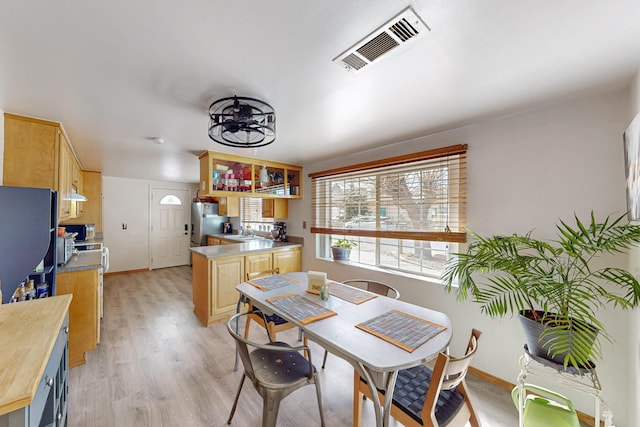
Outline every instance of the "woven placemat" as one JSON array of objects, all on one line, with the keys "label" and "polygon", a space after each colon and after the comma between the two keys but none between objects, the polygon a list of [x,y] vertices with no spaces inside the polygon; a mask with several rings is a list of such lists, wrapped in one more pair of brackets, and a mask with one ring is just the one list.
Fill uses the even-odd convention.
[{"label": "woven placemat", "polygon": [[333,281],[329,281],[328,284],[330,294],[339,298],[357,305],[369,300],[377,297],[377,295],[364,291],[360,289],[345,285],[341,283]]},{"label": "woven placemat", "polygon": [[446,329],[446,327],[411,315],[396,310],[392,310],[355,326],[409,352],[413,352],[417,348],[438,334]]},{"label": "woven placemat", "polygon": [[283,275],[270,275],[246,281],[250,284],[264,291],[275,289],[291,285],[293,283],[299,283],[299,280],[294,279]]},{"label": "woven placemat", "polygon": [[329,317],[336,315],[337,313],[327,309],[295,293],[291,293],[266,299],[266,301],[271,303],[284,313],[303,324],[307,324]]}]

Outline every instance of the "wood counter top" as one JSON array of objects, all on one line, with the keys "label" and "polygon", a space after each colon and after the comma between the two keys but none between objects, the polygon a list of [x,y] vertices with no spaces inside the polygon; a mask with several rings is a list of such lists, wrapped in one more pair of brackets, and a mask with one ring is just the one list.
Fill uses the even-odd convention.
[{"label": "wood counter top", "polygon": [[0,416],[31,404],[51,353],[68,310],[72,299],[70,294],[10,304],[0,304]]}]

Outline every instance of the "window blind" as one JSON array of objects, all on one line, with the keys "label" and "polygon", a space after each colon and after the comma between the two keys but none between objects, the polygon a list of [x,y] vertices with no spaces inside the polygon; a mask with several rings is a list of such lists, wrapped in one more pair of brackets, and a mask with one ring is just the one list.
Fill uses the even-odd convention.
[{"label": "window blind", "polygon": [[448,147],[310,174],[312,181],[312,233],[450,242],[466,242],[466,159],[467,145],[456,145]]}]

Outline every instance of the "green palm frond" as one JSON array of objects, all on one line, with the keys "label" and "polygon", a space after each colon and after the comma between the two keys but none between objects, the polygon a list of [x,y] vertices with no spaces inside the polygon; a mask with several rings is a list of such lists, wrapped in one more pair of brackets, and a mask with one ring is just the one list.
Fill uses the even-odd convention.
[{"label": "green palm frond", "polygon": [[[553,312],[555,325],[545,332],[550,352],[554,354],[566,354],[565,363],[580,366],[600,355],[600,337],[611,340],[596,316],[597,310],[608,305],[624,309],[637,307],[640,303],[640,283],[634,275],[624,269],[613,267],[592,270],[591,264],[599,255],[625,253],[634,245],[640,244],[640,226],[626,222],[626,215],[606,218],[599,223],[592,211],[589,220],[584,222],[574,215],[573,225],[561,220],[556,226],[558,233],[556,241],[545,241],[534,239],[531,232],[523,235],[497,236],[484,237],[469,231],[472,240],[465,253],[455,254],[446,266],[442,279],[448,292],[455,292],[459,301],[470,300],[479,304],[482,312],[492,317],[502,317],[509,314],[514,315],[525,309],[541,309],[545,312]],[[589,344],[593,337],[592,326],[600,330],[593,346]]]}]

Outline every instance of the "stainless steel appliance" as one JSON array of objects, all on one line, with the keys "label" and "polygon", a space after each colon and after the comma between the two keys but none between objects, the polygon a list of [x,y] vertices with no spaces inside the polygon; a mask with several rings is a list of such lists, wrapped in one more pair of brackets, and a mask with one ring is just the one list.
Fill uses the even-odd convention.
[{"label": "stainless steel appliance", "polygon": [[284,242],[287,241],[286,232],[286,224],[283,222],[276,222],[273,224],[272,235],[275,241],[280,241]]},{"label": "stainless steel appliance", "polygon": [[58,265],[64,265],[70,260],[74,253],[74,239],[78,233],[70,233],[66,232],[63,236],[57,236],[57,261]]},{"label": "stainless steel appliance", "polygon": [[104,280],[103,276],[109,269],[109,251],[107,247],[102,247],[102,266],[98,269],[99,273],[99,285],[100,307],[100,318],[103,318],[104,314],[104,303],[103,301],[104,297],[103,286]]},{"label": "stainless steel appliance", "polygon": [[218,203],[198,202],[193,202],[192,207],[191,222],[192,226],[191,235],[191,246],[207,246],[207,235],[212,235],[221,233],[223,223],[229,221],[228,216],[218,216]]},{"label": "stainless steel appliance", "polygon": [[76,241],[84,241],[91,240],[95,239],[95,224],[71,224],[67,225],[65,224],[64,226],[67,232],[77,232]]}]

